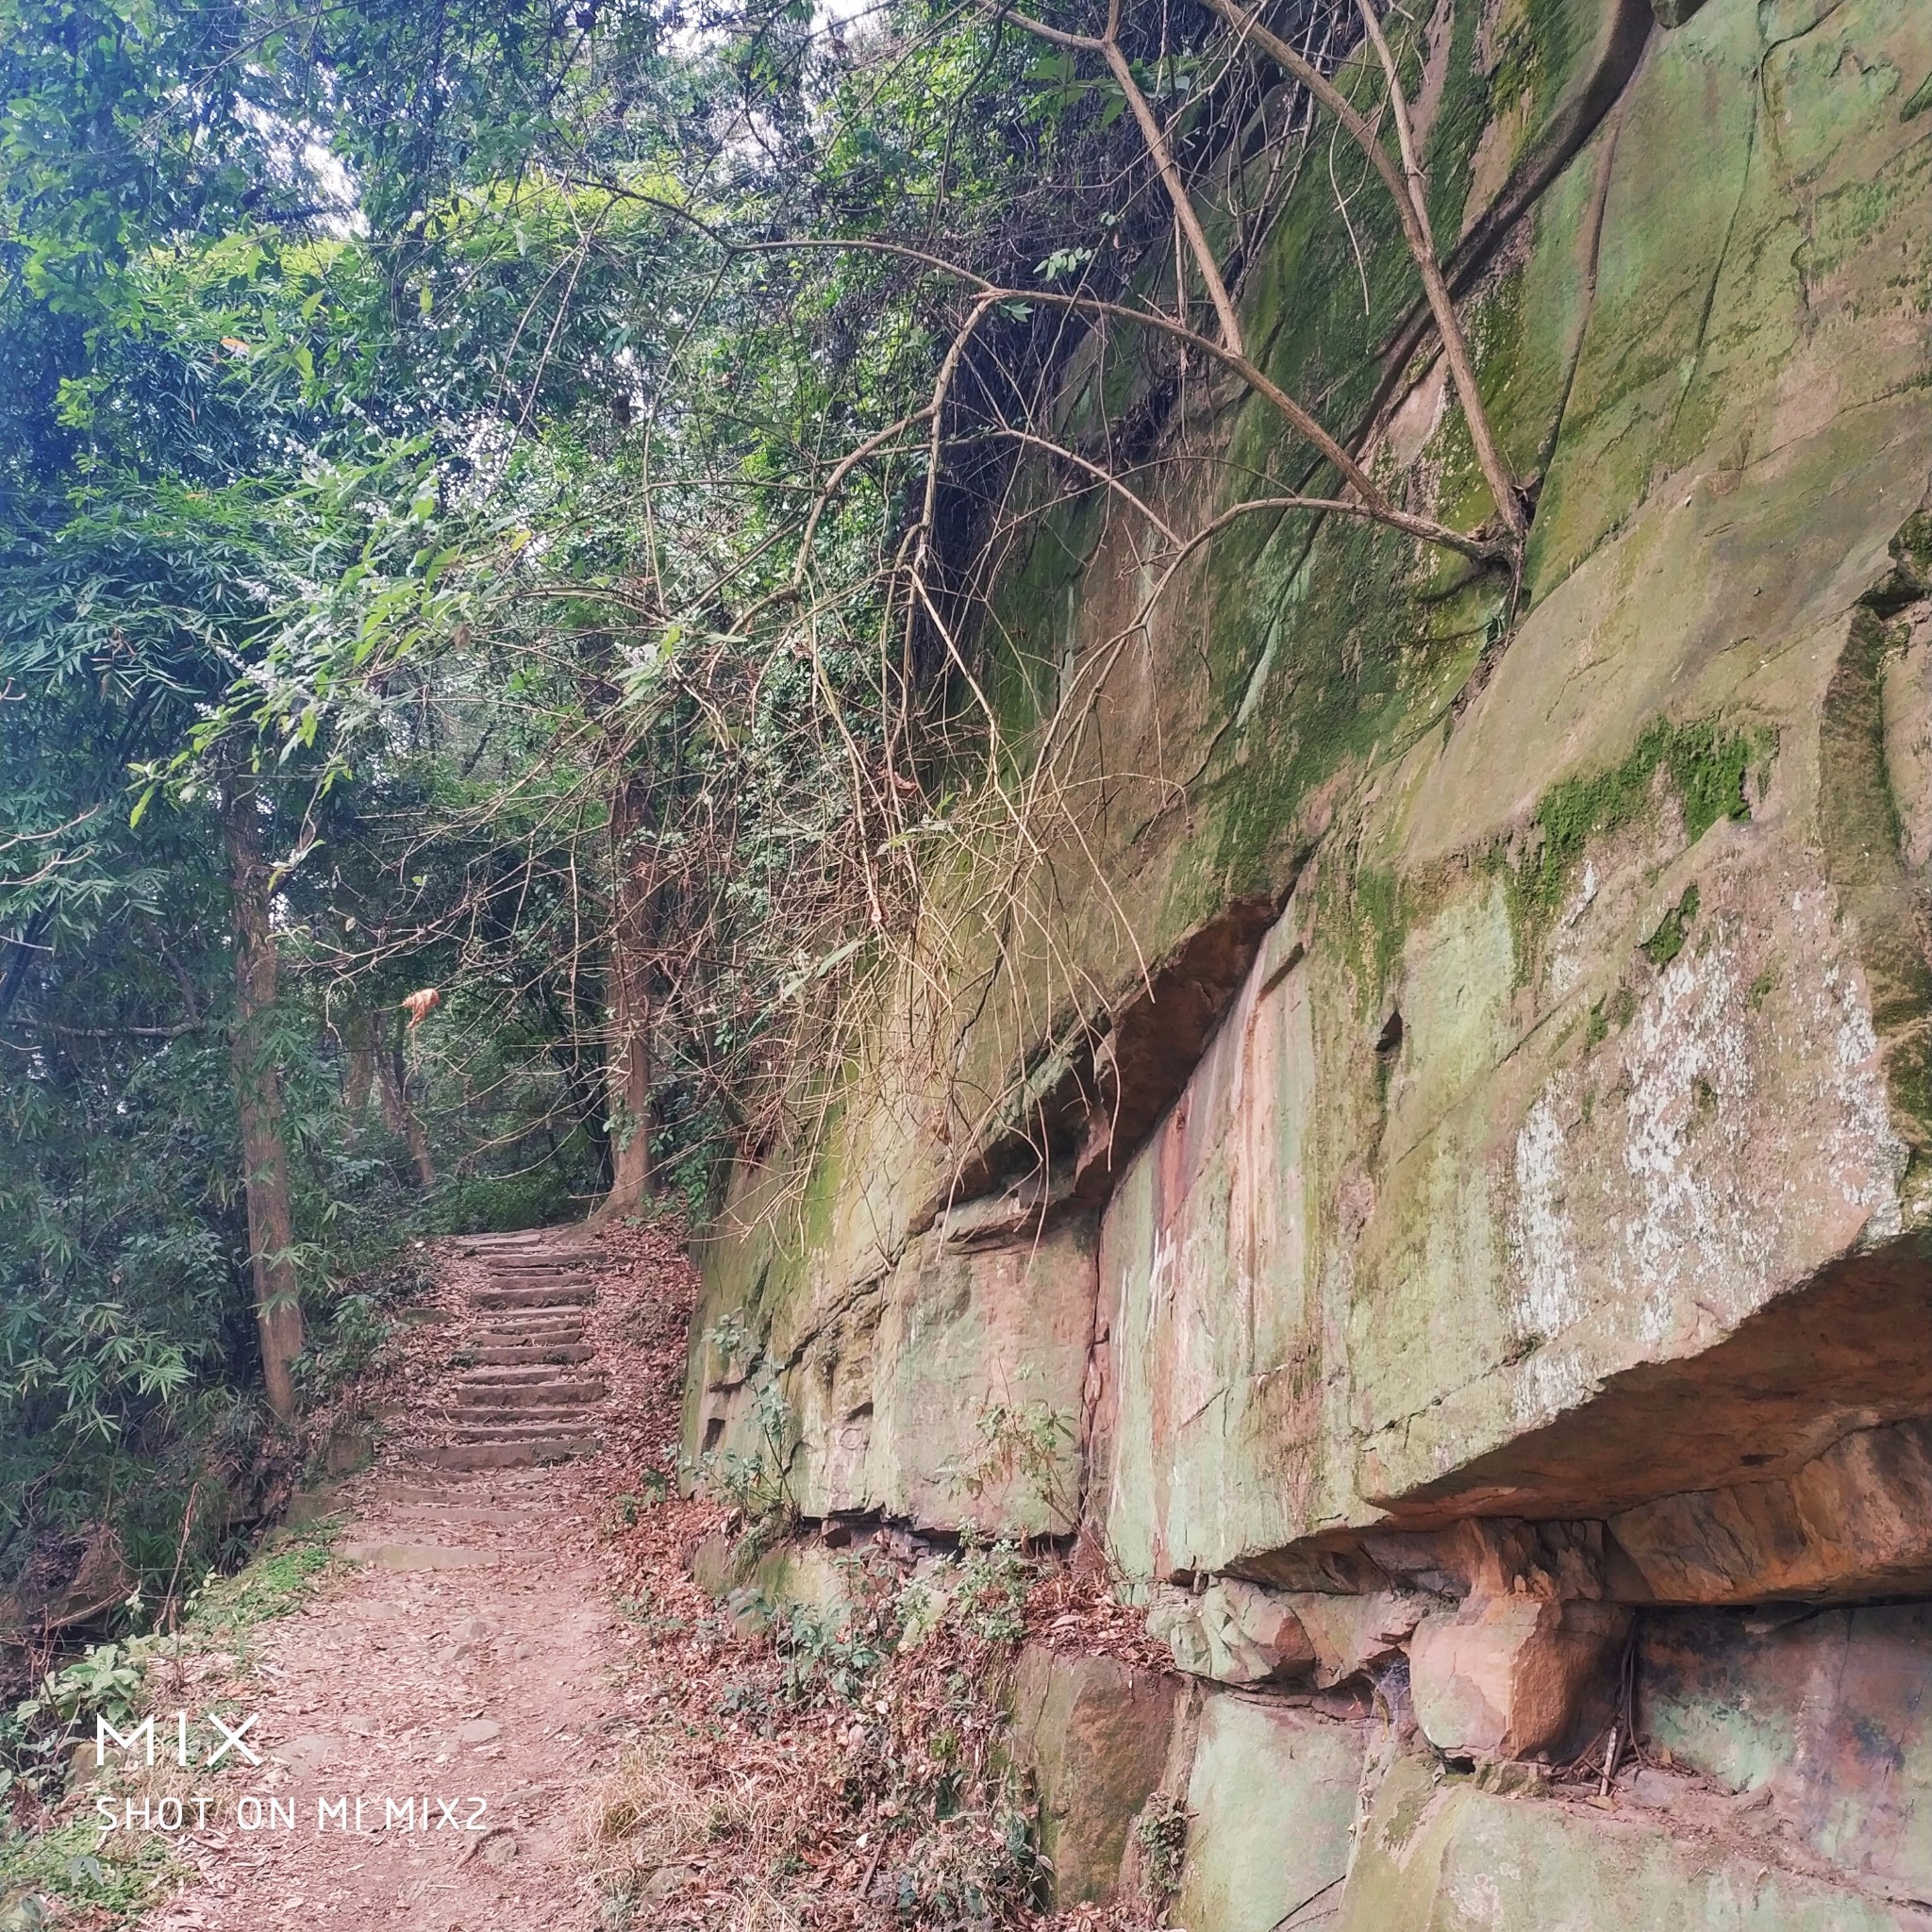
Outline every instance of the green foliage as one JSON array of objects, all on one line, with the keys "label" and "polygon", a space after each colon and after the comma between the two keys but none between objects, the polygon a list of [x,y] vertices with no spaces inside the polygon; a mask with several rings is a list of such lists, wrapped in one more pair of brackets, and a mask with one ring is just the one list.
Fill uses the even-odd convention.
[{"label": "green foliage", "polygon": [[1135,1838],[1140,1851],[1144,1888],[1156,1903],[1164,1902],[1178,1890],[1187,1832],[1188,1815],[1184,1802],[1164,1791],[1154,1796],[1135,1822]]},{"label": "green foliage", "polygon": [[186,1874],[174,1857],[165,1832],[101,1832],[92,1809],[82,1809],[31,1830],[21,1827],[6,1799],[16,1783],[44,1803],[59,1797],[69,1756],[94,1738],[97,1718],[124,1732],[152,1708],[147,1675],[158,1665],[164,1670],[180,1641],[243,1652],[250,1632],[263,1621],[291,1613],[308,1598],[329,1561],[329,1529],[278,1539],[234,1576],[210,1578],[187,1597],[182,1638],[160,1634],[96,1645],[45,1676],[35,1692],[0,1720],[0,1928],[8,1924],[5,1910],[46,1916],[20,1918],[21,1925],[64,1923],[66,1913],[92,1912],[88,1924],[132,1924]]},{"label": "green foliage", "polygon": [[307,1602],[330,1566],[335,1525],[319,1525],[298,1532],[281,1531],[243,1568],[233,1575],[210,1577],[188,1601],[183,1627],[202,1638],[231,1645],[261,1623],[293,1613]]},{"label": "green foliage", "polygon": [[97,1719],[124,1730],[141,1708],[152,1640],[135,1639],[92,1646],[67,1665],[46,1674],[32,1695],[19,1702],[0,1722],[0,1798],[14,1784],[42,1800],[58,1797],[67,1777],[67,1755],[94,1738]]},{"label": "green foliage", "polygon": [[773,1640],[783,1666],[782,1690],[788,1703],[797,1707],[856,1701],[891,1654],[898,1632],[891,1604],[877,1602],[845,1617],[830,1617],[808,1605],[793,1605],[773,1626]]},{"label": "green foliage", "polygon": [[952,1612],[963,1630],[978,1641],[996,1645],[1017,1643],[1024,1636],[1024,1605],[1031,1575],[1023,1553],[1012,1543],[1003,1540],[985,1546],[969,1540],[962,1546]]},{"label": "green foliage", "polygon": [[[293,1268],[310,1338],[296,1381],[309,1398],[366,1367],[389,1319],[374,1270],[428,1234],[566,1219],[601,1192],[642,1138],[660,1193],[703,1210],[725,1150],[808,1131],[921,927],[927,878],[976,850],[974,813],[1019,757],[983,699],[971,615],[1007,515],[1015,424],[1036,420],[1079,335],[1059,296],[1135,293],[1142,248],[1170,224],[1119,80],[1058,57],[989,14],[902,0],[836,28],[795,5],[746,0],[685,25],[651,6],[572,9],[486,0],[455,17],[363,0],[296,20],[258,0],[0,0],[0,1581],[51,1597],[98,1534],[145,1580],[233,1558],[256,1533],[291,1446],[261,1409],[256,1278]],[[1130,69],[1207,176],[1256,104],[1251,77],[1211,51],[1212,24],[1146,8],[1121,28]],[[786,1521],[792,1424],[770,1380],[758,1392],[755,1450],[712,1457],[702,1474],[760,1537]],[[240,1174],[242,1103],[266,1093],[288,1174],[289,1253],[263,1254]],[[259,843],[276,985],[237,990],[243,848]],[[1013,1415],[988,1436],[986,1470],[1050,1485],[1058,1424]],[[1250,242],[1265,217],[1232,163],[1203,196]],[[630,1044],[650,1062],[645,1105],[608,1076]],[[978,275],[1026,295],[980,304]]]},{"label": "green foliage", "polygon": [[786,1700],[796,1707],[866,1703],[869,1686],[892,1658],[917,1652],[942,1635],[995,1654],[1008,1651],[1024,1637],[1024,1607],[1035,1572],[1023,1552],[1008,1541],[987,1545],[968,1540],[955,1557],[936,1560],[915,1576],[904,1576],[893,1565],[863,1552],[841,1558],[839,1565],[845,1602],[833,1609],[801,1602],[785,1606],[771,1617],[772,1641],[782,1665]]},{"label": "green foliage", "polygon": [[1069,1512],[1075,1500],[1065,1493],[1066,1451],[1076,1440],[1073,1416],[1047,1404],[1014,1405],[989,1403],[974,1419],[980,1442],[979,1454],[959,1477],[966,1491],[976,1499],[993,1486],[1013,1483],[1037,1510]]},{"label": "green foliage", "polygon": [[137,1644],[106,1643],[92,1647],[81,1657],[47,1676],[38,1696],[22,1705],[16,1713],[23,1723],[33,1723],[49,1714],[67,1724],[80,1724],[84,1729],[98,1716],[116,1725],[125,1725],[136,1707],[143,1680],[142,1664],[146,1653]]},{"label": "green foliage", "polygon": [[758,1384],[751,1408],[754,1441],[750,1449],[727,1448],[709,1450],[683,1467],[683,1474],[695,1488],[737,1511],[744,1530],[734,1556],[741,1572],[790,1530],[796,1519],[796,1505],[786,1477],[796,1445],[795,1419],[776,1375],[767,1373]]},{"label": "green foliage", "polygon": [[120,1832],[103,1839],[92,1814],[85,1812],[42,1830],[26,1832],[0,1812],[0,1932],[31,1932],[73,1921],[73,1914],[89,1914],[84,1923],[101,1926],[136,1924],[188,1872],[173,1856],[167,1835],[158,1832]]},{"label": "green foliage", "polygon": [[[40,1790],[57,1790],[61,1778],[54,1766],[75,1744],[93,1738],[96,1718],[122,1728],[146,1708],[146,1676],[155,1662],[171,1655],[177,1640],[171,1634],[152,1634],[91,1645],[79,1656],[45,1674],[32,1695],[17,1704],[0,1727],[0,1774],[26,1776]],[[211,1574],[185,1596],[179,1621],[188,1640],[239,1649],[256,1625],[300,1608],[329,1564],[332,1525],[296,1534],[281,1533],[239,1572],[226,1577]],[[135,1597],[128,1607],[137,1617],[158,1614],[160,1607]]]}]

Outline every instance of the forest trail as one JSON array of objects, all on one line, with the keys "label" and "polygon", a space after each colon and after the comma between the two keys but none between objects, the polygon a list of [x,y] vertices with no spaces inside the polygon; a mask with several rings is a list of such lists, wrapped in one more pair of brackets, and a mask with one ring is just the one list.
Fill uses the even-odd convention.
[{"label": "forest trail", "polygon": [[[332,1577],[300,1613],[265,1627],[251,1651],[252,1674],[233,1691],[257,1717],[260,1768],[225,1776],[208,1825],[184,1845],[199,1877],[147,1921],[153,1932],[298,1924],[325,1932],[404,1925],[413,1932],[482,1932],[513,1926],[587,1927],[599,1924],[595,1890],[574,1855],[588,1790],[619,1751],[625,1629],[612,1610],[614,1570],[596,1535],[596,1486],[567,1460],[598,1451],[598,1407],[610,1388],[593,1334],[599,1255],[581,1241],[543,1236],[463,1242],[449,1268],[434,1333],[375,1466],[336,1492],[344,1514]],[[279,1799],[292,1824],[241,1827],[250,1796],[272,1820]]]}]

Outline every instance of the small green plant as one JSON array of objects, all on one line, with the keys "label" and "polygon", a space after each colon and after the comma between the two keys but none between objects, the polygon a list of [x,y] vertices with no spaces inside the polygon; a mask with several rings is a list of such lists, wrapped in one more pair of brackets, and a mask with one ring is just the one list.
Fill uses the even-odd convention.
[{"label": "small green plant", "polygon": [[1012,1541],[1004,1540],[987,1547],[962,1541],[958,1585],[953,1599],[954,1616],[963,1631],[987,1642],[1008,1644],[1018,1642],[1024,1635],[1024,1607],[1031,1573],[1024,1555]]},{"label": "small green plant", "polygon": [[795,1605],[773,1625],[773,1641],[783,1666],[782,1688],[786,1701],[795,1707],[855,1702],[894,1648],[897,1631],[889,1603],[839,1621],[805,1605]]},{"label": "small green plant", "polygon": [[308,1342],[296,1364],[297,1380],[308,1401],[319,1402],[366,1370],[378,1356],[394,1326],[385,1310],[385,1284],[369,1289],[341,1291],[322,1300],[309,1315]]},{"label": "small green plant", "polygon": [[672,1493],[672,1478],[665,1471],[650,1468],[641,1471],[639,1490],[617,1496],[612,1506],[613,1522],[620,1527],[634,1527],[644,1512],[664,1503]]},{"label": "small green plant", "polygon": [[333,1520],[296,1531],[278,1531],[253,1560],[230,1577],[211,1576],[187,1599],[183,1625],[201,1634],[231,1641],[258,1624],[292,1613],[309,1597],[332,1560],[331,1545],[341,1523]]},{"label": "small green plant", "polygon": [[42,1797],[58,1790],[64,1777],[58,1759],[91,1733],[96,1718],[125,1728],[139,1707],[150,1639],[95,1644],[82,1656],[44,1677],[33,1694],[17,1705],[0,1724],[0,1796],[16,1785]]},{"label": "small green plant", "polygon": [[747,1372],[758,1355],[757,1340],[746,1327],[740,1313],[734,1309],[722,1317],[708,1331],[708,1340],[726,1370],[739,1365]]},{"label": "small green plant", "polygon": [[975,1461],[960,1474],[962,1485],[976,1500],[991,1488],[1016,1482],[1024,1496],[1038,1510],[1066,1512],[1063,1468],[1068,1446],[1076,1439],[1072,1417],[1041,1402],[1019,1407],[996,1402],[983,1408],[976,1420],[981,1447]]},{"label": "small green plant", "polygon": [[751,1450],[720,1449],[708,1452],[689,1470],[696,1488],[738,1511],[746,1526],[736,1555],[741,1570],[791,1528],[797,1511],[786,1480],[793,1446],[793,1415],[774,1376],[767,1376],[756,1391],[751,1413],[756,1431],[756,1447]]},{"label": "small green plant", "polygon": [[898,1595],[896,1611],[900,1627],[899,1647],[906,1651],[916,1649],[942,1628],[953,1608],[952,1595],[938,1581],[915,1576],[908,1581]]},{"label": "small green plant", "polygon": [[165,1836],[158,1833],[122,1833],[101,1841],[92,1814],[86,1814],[27,1834],[0,1816],[0,1932],[39,1932],[39,1927],[72,1924],[105,1927],[136,1924],[186,1873],[173,1857]]},{"label": "small green plant", "polygon": [[1135,1836],[1139,1851],[1143,1888],[1152,1904],[1164,1905],[1178,1888],[1187,1832],[1188,1813],[1181,1799],[1167,1793],[1156,1793],[1136,1822]]},{"label": "small green plant", "polygon": [[92,1646],[78,1659],[44,1678],[40,1697],[21,1708],[29,1709],[42,1701],[64,1721],[88,1720],[97,1715],[116,1724],[125,1723],[135,1711],[142,1690],[146,1646],[141,1639],[125,1643],[110,1642]]}]

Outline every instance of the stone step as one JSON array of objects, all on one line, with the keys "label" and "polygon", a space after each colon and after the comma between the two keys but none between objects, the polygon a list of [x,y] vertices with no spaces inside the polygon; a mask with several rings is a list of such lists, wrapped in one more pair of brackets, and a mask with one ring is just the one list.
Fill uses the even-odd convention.
[{"label": "stone step", "polygon": [[481,1412],[501,1413],[529,1410],[586,1410],[601,1404],[606,1392],[601,1386],[567,1385],[535,1385],[527,1387],[478,1387],[458,1389],[450,1406],[451,1413],[463,1417]]},{"label": "stone step", "polygon": [[480,1322],[463,1338],[465,1346],[491,1346],[500,1342],[532,1342],[536,1341],[581,1341],[583,1337],[583,1316],[565,1310],[558,1316],[543,1316],[532,1322],[514,1321],[514,1309],[505,1314],[491,1314]]},{"label": "stone step", "polygon": [[564,1382],[601,1382],[604,1378],[594,1371],[567,1373],[549,1363],[527,1365],[470,1365],[463,1368],[456,1379],[458,1386],[512,1388]]},{"label": "stone step", "polygon": [[558,1408],[600,1408],[604,1395],[566,1388],[566,1390],[459,1390],[436,1407],[440,1413],[457,1422],[469,1422],[477,1416],[507,1416],[526,1410],[554,1410]]},{"label": "stone step", "polygon": [[420,1521],[425,1524],[441,1523],[504,1527],[516,1526],[542,1520],[543,1512],[537,1509],[453,1505],[443,1507],[417,1504],[397,1506],[395,1514],[411,1522]]},{"label": "stone step", "polygon": [[588,1299],[582,1302],[517,1304],[472,1308],[467,1317],[469,1340],[481,1340],[487,1333],[512,1335],[519,1341],[564,1332],[580,1335],[591,1316],[591,1301]]},{"label": "stone step", "polygon": [[527,1410],[496,1412],[479,1411],[458,1419],[439,1433],[438,1441],[445,1446],[492,1442],[539,1441],[563,1439],[594,1438],[599,1419],[594,1411],[577,1410]]},{"label": "stone step", "polygon": [[600,1412],[580,1406],[551,1408],[457,1408],[438,1429],[436,1441],[451,1443],[478,1443],[482,1441],[522,1441],[525,1436],[585,1436],[596,1428]]},{"label": "stone step", "polygon": [[352,1561],[383,1570],[408,1572],[495,1567],[498,1558],[495,1551],[435,1544],[374,1544],[349,1543],[341,1546],[341,1554]]},{"label": "stone step", "polygon": [[555,1342],[546,1344],[490,1344],[473,1347],[469,1352],[476,1363],[483,1366],[542,1365],[561,1366],[591,1361],[597,1353],[591,1345],[575,1342]]},{"label": "stone step", "polygon": [[535,1440],[562,1435],[580,1434],[594,1422],[594,1415],[580,1407],[551,1413],[541,1410],[453,1417],[441,1433],[445,1441],[457,1443]]},{"label": "stone step", "polygon": [[416,1452],[416,1461],[427,1467],[469,1471],[517,1468],[595,1454],[599,1445],[593,1437],[547,1437],[507,1441],[503,1441],[453,1443],[426,1447]]},{"label": "stone step", "polygon": [[588,1319],[588,1309],[582,1306],[558,1307],[506,1308],[473,1313],[470,1339],[479,1339],[488,1334],[512,1334],[523,1337],[558,1332],[581,1333]]},{"label": "stone step", "polygon": [[599,1372],[591,1365],[596,1352],[587,1344],[564,1345],[547,1344],[527,1347],[474,1348],[460,1352],[460,1358],[451,1366],[461,1378],[526,1376],[549,1379],[567,1378],[570,1374],[593,1375]]},{"label": "stone step", "polygon": [[603,1383],[558,1382],[527,1385],[459,1384],[446,1398],[446,1405],[458,1413],[479,1408],[520,1408],[594,1407],[604,1403],[608,1390]]},{"label": "stone step", "polygon": [[469,1300],[473,1308],[492,1310],[517,1308],[537,1309],[589,1306],[595,1298],[595,1287],[587,1283],[580,1285],[549,1285],[479,1288],[472,1291]]},{"label": "stone step", "polygon": [[516,1292],[533,1295],[558,1295],[568,1301],[594,1295],[595,1277],[579,1274],[518,1278],[491,1277],[470,1290],[469,1298],[474,1306],[476,1296]]},{"label": "stone step", "polygon": [[474,1499],[478,1491],[476,1486],[459,1481],[420,1479],[415,1481],[384,1481],[373,1483],[364,1493],[371,1500],[411,1506],[458,1505]]}]

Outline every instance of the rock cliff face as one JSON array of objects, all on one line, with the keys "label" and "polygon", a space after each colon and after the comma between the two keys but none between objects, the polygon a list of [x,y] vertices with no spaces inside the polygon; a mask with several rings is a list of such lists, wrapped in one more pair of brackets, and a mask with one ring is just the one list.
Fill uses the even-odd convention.
[{"label": "rock cliff face", "polygon": [[[1012,927],[1051,936],[969,960],[970,996],[882,1016],[879,1064],[795,1171],[746,1165],[708,1263],[688,1391],[688,1448],[778,1455],[805,1517],[1100,1538],[1174,1657],[1184,1693],[1034,1683],[1084,1894],[1114,1884],[1124,1834],[1099,1823],[1160,1788],[1189,1812],[1176,1921],[1201,1932],[1281,1927],[1881,1927],[1932,1920],[1932,8],[1898,0],[1440,0],[1421,93],[1432,187],[1500,437],[1538,499],[1522,593],[1377,529],[1255,516],[1230,524],[1120,649],[1143,593],[1132,521],[1100,490],[1044,510],[1009,573],[989,686],[1019,740],[1069,703],[1087,720],[1065,789],[1084,798],[1078,850],[1021,883]],[[1311,170],[1246,272],[1250,351],[1286,386],[1359,422],[1377,475],[1467,528],[1485,499],[1438,366],[1401,352],[1406,258],[1361,211],[1362,275]],[[1251,399],[1094,349],[1073,374],[1066,424],[1137,412],[1224,465],[1175,465],[1157,506],[1195,525],[1225,502],[1198,481],[1292,461]],[[1635,1723],[1645,1766],[1607,1811],[1543,1791],[1543,1772]]]}]

